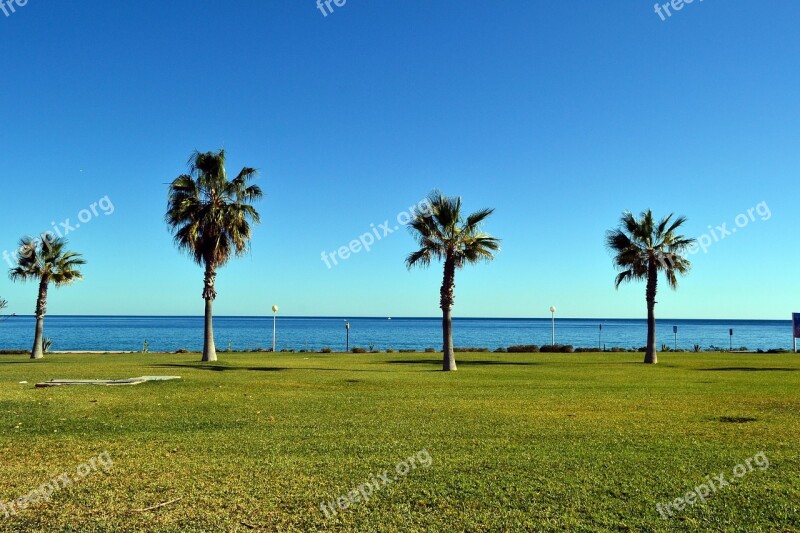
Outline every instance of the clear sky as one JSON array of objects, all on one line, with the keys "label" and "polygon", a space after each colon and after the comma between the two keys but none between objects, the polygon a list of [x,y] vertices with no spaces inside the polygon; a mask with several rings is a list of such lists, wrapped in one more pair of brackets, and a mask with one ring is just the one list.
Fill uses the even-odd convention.
[{"label": "clear sky", "polygon": [[[185,171],[190,152],[226,148],[232,175],[245,165],[258,168],[265,199],[258,205],[264,221],[255,231],[251,253],[219,271],[216,315],[268,315],[274,303],[287,315],[437,316],[441,268],[408,272],[402,261],[415,244],[402,228],[329,269],[321,258],[388,220],[392,230],[397,216],[434,188],[463,197],[466,209],[497,208],[485,229],[504,240],[496,261],[457,274],[455,316],[548,317],[551,303],[562,317],[645,317],[644,285],[613,288],[614,271],[602,238],[624,210],[688,215],[687,234],[713,241],[706,252],[691,256],[695,267],[676,293],[662,287],[656,315],[666,318],[786,318],[800,307],[798,216],[800,152],[800,5],[795,1],[694,1],[662,20],[650,2],[550,1],[349,0],[324,16],[313,0],[244,0],[233,4],[207,0],[29,2],[0,17],[0,151],[1,202],[0,249],[12,253],[20,236],[44,231],[69,219],[71,248],[86,255],[85,281],[50,293],[49,313],[202,315],[202,270],[174,248],[163,220],[168,182]],[[33,313],[36,285],[13,285],[2,275],[0,294],[17,314]],[[748,224],[715,243],[708,226],[734,228],[741,213]]]}]

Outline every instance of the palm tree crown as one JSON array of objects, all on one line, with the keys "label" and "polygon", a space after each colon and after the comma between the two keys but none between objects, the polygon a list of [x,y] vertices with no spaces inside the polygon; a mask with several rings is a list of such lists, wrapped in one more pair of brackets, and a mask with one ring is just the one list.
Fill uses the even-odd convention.
[{"label": "palm tree crown", "polygon": [[17,255],[18,266],[9,270],[9,276],[12,281],[22,281],[37,280],[42,283],[63,286],[84,278],[78,268],[86,263],[80,254],[66,250],[66,240],[58,238],[52,239],[35,239],[31,237],[23,237],[20,241],[19,251]]},{"label": "palm tree crown", "polygon": [[428,267],[433,259],[448,261],[452,260],[454,268],[460,268],[467,264],[493,260],[495,252],[500,250],[500,240],[480,231],[480,224],[493,213],[495,209],[483,209],[470,215],[464,220],[461,211],[462,202],[460,197],[454,198],[445,197],[439,191],[435,191],[428,196],[429,209],[422,213],[417,213],[409,224],[409,228],[421,248],[407,256],[406,265],[409,269],[415,266]]},{"label": "palm tree crown", "polygon": [[246,252],[251,235],[251,223],[260,223],[260,215],[250,203],[262,198],[262,190],[256,185],[248,185],[258,172],[252,168],[245,168],[232,180],[228,181],[225,169],[225,151],[221,150],[216,153],[194,153],[189,162],[190,172],[175,179],[170,186],[166,221],[173,233],[176,245],[189,253],[196,263],[216,268],[225,264],[233,254],[240,256]]},{"label": "palm tree crown", "polygon": [[256,169],[244,167],[234,180],[228,180],[225,168],[225,151],[221,150],[217,152],[193,153],[189,161],[189,174],[181,175],[170,184],[166,220],[178,247],[188,253],[196,263],[205,267],[203,295],[205,302],[205,315],[203,361],[216,361],[216,351],[213,338],[212,303],[216,297],[215,282],[217,269],[227,263],[233,255],[240,256],[246,252],[251,238],[251,223],[260,223],[260,216],[251,203],[262,197],[262,190],[256,185],[248,185],[256,174]]},{"label": "palm tree crown", "polygon": [[686,217],[678,217],[673,222],[673,213],[664,218],[656,225],[651,210],[646,210],[638,219],[630,212],[623,213],[619,228],[607,232],[606,244],[614,254],[614,262],[619,272],[615,281],[616,288],[625,282],[648,280],[648,271],[653,267],[658,271],[664,272],[670,288],[677,289],[677,274],[685,275],[691,268],[691,262],[683,256],[696,241],[675,232],[687,221]]}]

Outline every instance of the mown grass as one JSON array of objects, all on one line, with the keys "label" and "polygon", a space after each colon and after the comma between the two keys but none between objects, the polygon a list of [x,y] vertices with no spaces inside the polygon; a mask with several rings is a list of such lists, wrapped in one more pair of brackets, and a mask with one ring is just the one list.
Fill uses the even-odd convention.
[{"label": "mown grass", "polygon": [[[447,531],[638,531],[642,530],[789,531],[800,530],[800,388],[800,357],[794,355],[662,354],[657,367],[640,364],[641,354],[459,354],[459,372],[442,374],[437,354],[391,354],[222,354],[220,363],[199,364],[197,354],[97,355],[52,355],[35,363],[22,356],[0,356],[0,405],[5,416],[0,424],[0,501],[11,501],[106,450],[115,464],[108,472],[99,471],[10,518],[0,517],[1,531],[248,531],[252,530]],[[771,462],[767,470],[756,469],[707,500],[663,520],[655,504],[674,500],[716,473],[726,473],[761,451]],[[425,448],[432,458],[430,468],[417,468],[363,502],[326,519],[320,507]],[[118,387],[92,386],[36,390],[32,384],[54,378],[119,378],[161,374],[183,376],[181,381]],[[150,512],[132,511],[175,499],[181,500]]]}]

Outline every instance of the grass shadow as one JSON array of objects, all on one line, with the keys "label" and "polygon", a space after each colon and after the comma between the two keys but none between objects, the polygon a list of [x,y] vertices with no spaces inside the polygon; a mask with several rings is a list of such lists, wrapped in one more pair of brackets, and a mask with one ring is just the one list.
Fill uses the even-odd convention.
[{"label": "grass shadow", "polygon": [[281,371],[288,370],[288,368],[282,367],[241,367],[218,365],[201,363],[193,364],[163,363],[165,364],[150,365],[151,368],[180,368],[211,371],[217,372],[234,371]]},{"label": "grass shadow", "polygon": [[[577,361],[579,362],[571,361],[566,361],[567,363],[572,364],[577,364],[588,365],[593,364],[614,366],[612,365],[635,365],[644,366],[645,364],[640,360],[638,361]],[[665,367],[670,366],[665,364],[661,364],[658,366]]]},{"label": "grass shadow", "polygon": [[703,371],[736,371],[751,372],[774,371],[779,371],[786,372],[797,371],[797,368],[777,367],[721,367],[717,368],[697,369]]},{"label": "grass shadow", "polygon": [[[495,365],[502,366],[531,366],[545,364],[540,362],[522,362],[498,361],[478,360],[480,361],[460,360],[457,359],[457,366],[491,366]],[[387,361],[388,364],[431,364],[442,365],[442,359],[420,359],[418,360],[395,360]]]},{"label": "grass shadow", "polygon": [[315,367],[247,367],[227,366],[223,365],[198,362],[199,363],[166,363],[154,365],[150,365],[150,368],[158,368],[162,367],[171,368],[182,368],[211,371],[215,372],[236,371],[268,371],[272,372],[292,370],[297,371],[303,371],[307,370],[316,371],[360,372],[391,372],[387,370],[355,369],[350,369]]},{"label": "grass shadow", "polygon": [[734,423],[739,424],[757,421],[759,419],[752,417],[741,417],[722,416],[712,420],[719,422],[726,423]]}]

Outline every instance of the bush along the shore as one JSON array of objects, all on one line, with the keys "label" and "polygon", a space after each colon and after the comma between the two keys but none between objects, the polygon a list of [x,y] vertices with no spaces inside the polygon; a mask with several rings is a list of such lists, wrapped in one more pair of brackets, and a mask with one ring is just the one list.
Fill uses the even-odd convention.
[{"label": "bush along the shore", "polygon": [[536,353],[540,351],[539,346],[535,345],[512,345],[507,348],[507,353]]},{"label": "bush along the shore", "polygon": [[[646,347],[636,347],[628,348],[615,346],[601,349],[594,347],[578,347],[556,344],[558,345],[513,345],[506,348],[501,346],[493,350],[486,347],[455,347],[453,352],[464,353],[501,353],[519,354],[542,353],[642,353],[646,351]],[[665,345],[661,346],[660,353],[739,353],[782,354],[793,353],[791,349],[782,348],[760,349],[751,350],[745,346],[731,349],[711,345],[707,349],[696,343],[691,349],[679,348],[675,349]],[[387,348],[382,351],[372,344],[368,347],[354,347],[350,349],[350,353],[360,354],[373,353],[440,353],[434,347],[428,347],[423,350],[406,348],[401,349]],[[230,353],[272,353],[271,347],[267,348],[256,347],[237,350],[229,345],[228,349],[223,351]],[[302,349],[284,348],[277,351],[281,353],[314,353],[316,349]],[[24,349],[0,349],[0,355],[16,355],[26,353]],[[181,354],[196,353],[186,348],[180,348],[171,353]],[[332,354],[334,350],[327,346],[319,349],[317,353]],[[143,353],[149,353],[149,343],[143,346]]]},{"label": "bush along the shore", "polygon": [[572,345],[549,345],[540,347],[539,351],[543,353],[573,353],[574,349]]}]

